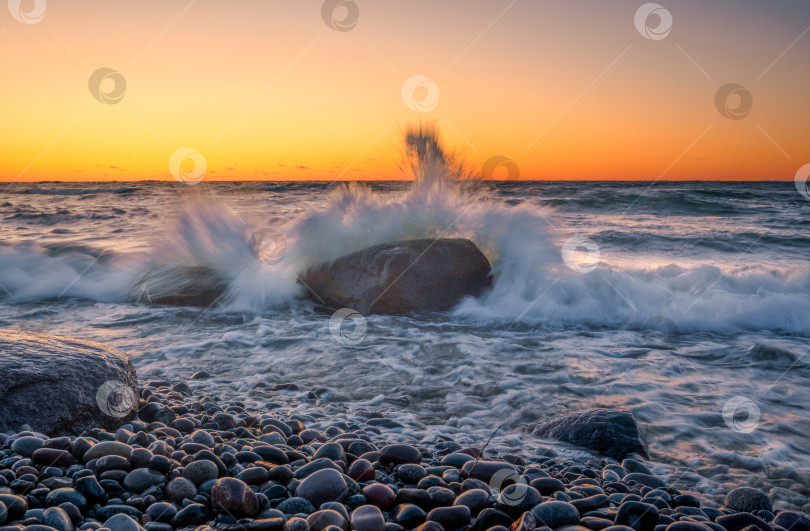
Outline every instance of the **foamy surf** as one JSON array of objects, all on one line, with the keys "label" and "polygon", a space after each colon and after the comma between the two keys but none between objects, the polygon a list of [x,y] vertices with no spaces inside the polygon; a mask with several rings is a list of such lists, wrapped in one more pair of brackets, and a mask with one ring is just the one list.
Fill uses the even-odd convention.
[{"label": "foamy surf", "polygon": [[[105,302],[127,302],[142,275],[158,268],[201,268],[228,285],[217,309],[261,313],[298,304],[305,294],[298,280],[302,270],[370,246],[391,241],[443,237],[467,237],[481,248],[493,266],[494,286],[484,297],[462,301],[450,317],[480,323],[515,323],[547,327],[589,327],[613,329],[721,332],[761,330],[800,335],[810,334],[810,271],[807,265],[751,263],[744,259],[701,264],[690,258],[688,265],[658,265],[652,268],[596,247],[592,263],[578,264],[571,253],[589,254],[593,242],[559,227],[562,214],[535,201],[504,201],[488,183],[472,180],[454,155],[445,153],[434,130],[418,129],[407,132],[404,168],[413,183],[407,188],[382,193],[360,183],[339,184],[322,196],[305,202],[294,216],[240,212],[212,188],[185,189],[176,211],[162,213],[159,226],[143,237],[152,242],[144,251],[132,252],[36,245],[28,242],[5,244],[0,255],[0,282],[6,289],[5,297],[13,302],[72,297]],[[110,187],[112,193],[131,192],[130,187]],[[78,189],[65,188],[69,198]],[[33,193],[42,194],[42,188],[32,187]]]},{"label": "foamy surf", "polygon": [[[810,251],[795,215],[806,207],[790,185],[655,184],[499,183],[457,179],[465,174],[451,156],[425,158],[414,148],[403,166],[415,180],[401,183],[213,183],[193,189],[170,183],[138,183],[122,202],[115,193],[76,194],[71,191],[104,189],[106,185],[48,184],[48,190],[70,189],[71,194],[9,193],[0,204],[3,223],[0,239],[0,326],[103,341],[129,353],[143,378],[165,376],[187,379],[197,370],[211,373],[205,389],[264,407],[271,387],[295,381],[301,390],[283,392],[305,402],[310,394],[329,408],[338,403],[370,404],[404,427],[396,429],[403,439],[436,438],[450,429],[461,442],[485,441],[500,425],[491,448],[518,452],[537,441],[519,431],[522,424],[592,407],[627,408],[641,422],[651,443],[653,465],[680,487],[710,497],[748,481],[767,488],[810,489],[807,429],[797,433],[795,426],[806,422],[806,349]],[[486,253],[495,274],[492,290],[445,313],[391,317],[368,315],[363,335],[348,345],[333,333],[328,315],[315,311],[295,277],[303,268],[385,241],[439,236],[469,237]],[[211,307],[182,307],[128,302],[144,273],[186,268],[222,278],[228,289]],[[685,216],[684,201],[700,201],[709,217]],[[749,417],[723,416],[729,406]],[[436,149],[428,141],[421,143],[424,156]]]}]

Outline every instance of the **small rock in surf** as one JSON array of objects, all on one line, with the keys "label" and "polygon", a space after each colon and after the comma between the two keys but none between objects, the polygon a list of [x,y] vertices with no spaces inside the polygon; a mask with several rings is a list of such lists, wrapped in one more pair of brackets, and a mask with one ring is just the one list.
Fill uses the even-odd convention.
[{"label": "small rock in surf", "polygon": [[207,307],[216,303],[223,296],[229,285],[211,268],[200,266],[188,266],[164,265],[147,271],[135,285],[130,293],[130,301],[149,304],[158,304],[178,306],[188,306]]},{"label": "small rock in surf", "polygon": [[607,456],[620,459],[629,454],[635,452],[649,459],[647,446],[632,414],[624,410],[613,410],[598,408],[561,417],[550,421],[531,424],[525,427],[526,431],[543,438],[555,439],[581,447],[598,451]]}]

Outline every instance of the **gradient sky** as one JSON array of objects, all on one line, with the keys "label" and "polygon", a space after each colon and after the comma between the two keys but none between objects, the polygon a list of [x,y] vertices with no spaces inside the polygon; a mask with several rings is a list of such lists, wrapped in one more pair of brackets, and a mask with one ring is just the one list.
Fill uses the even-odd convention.
[{"label": "gradient sky", "polygon": [[[361,16],[351,31],[334,31],[322,18],[322,0],[168,0],[135,2],[78,0],[47,3],[44,17],[36,24],[19,23],[8,10],[0,10],[0,181],[172,179],[168,161],[179,148],[194,148],[208,161],[206,179],[399,179],[403,130],[421,120],[438,126],[448,147],[461,153],[472,168],[481,168],[491,156],[507,157],[519,167],[521,179],[790,179],[810,158],[810,97],[810,1],[799,0],[659,0],[672,16],[672,31],[660,41],[643,37],[633,22],[642,0],[355,0]],[[742,120],[727,119],[715,106],[715,93],[726,83],[737,83],[750,92],[754,104]],[[95,100],[87,85],[92,73],[103,67],[114,69],[126,80],[126,93],[116,105]],[[438,103],[428,113],[411,109],[402,98],[403,83],[416,74],[430,78],[439,90]],[[38,1],[22,0],[22,12],[30,12]],[[100,89],[109,92],[115,83],[107,79]],[[429,94],[423,87],[415,93],[417,101]],[[495,178],[508,176],[505,166],[495,172]],[[738,106],[738,96],[731,95],[730,108]]]}]

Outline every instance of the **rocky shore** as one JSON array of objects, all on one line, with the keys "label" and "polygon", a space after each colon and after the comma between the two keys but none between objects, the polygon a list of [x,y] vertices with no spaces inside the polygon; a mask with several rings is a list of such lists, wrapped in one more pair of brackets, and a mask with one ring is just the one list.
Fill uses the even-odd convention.
[{"label": "rocky shore", "polygon": [[321,412],[288,408],[281,402],[269,403],[264,411],[249,411],[245,404],[196,393],[186,384],[152,379],[136,390],[137,413],[129,414],[126,408],[114,409],[128,414],[117,430],[93,428],[69,436],[47,435],[30,430],[0,435],[0,531],[62,531],[106,529],[113,531],[167,531],[184,528],[260,531],[398,531],[408,529],[428,531],[531,531],[535,529],[576,531],[810,531],[810,519],[806,514],[775,509],[765,492],[743,486],[727,494],[723,507],[705,507],[694,495],[680,492],[650,472],[641,459],[574,461],[541,446],[531,455],[493,454],[484,441],[476,447],[465,447],[444,436],[430,443],[391,443],[381,414],[361,409],[344,418],[330,418]]}]

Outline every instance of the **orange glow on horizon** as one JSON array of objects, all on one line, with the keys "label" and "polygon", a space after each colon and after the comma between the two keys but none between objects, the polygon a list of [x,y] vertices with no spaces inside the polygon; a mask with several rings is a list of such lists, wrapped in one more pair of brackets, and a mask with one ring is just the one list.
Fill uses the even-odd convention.
[{"label": "orange glow on horizon", "polygon": [[[515,3],[507,0],[391,3],[354,0],[361,17],[348,31],[334,31],[322,17],[321,0],[246,0],[238,5],[181,0],[127,4],[90,0],[68,4],[49,3],[42,21],[26,25],[4,9],[0,13],[0,70],[6,75],[0,89],[2,163],[0,181],[108,181],[173,180],[169,159],[181,148],[191,148],[206,162],[205,180],[399,180],[403,130],[416,122],[434,123],[447,146],[477,171],[495,156],[512,161],[522,180],[792,180],[798,168],[810,161],[806,130],[810,109],[804,90],[809,80],[810,35],[799,36],[810,23],[810,5],[784,0],[758,7],[728,0],[669,2],[673,29],[662,39],[645,38],[633,23],[642,1],[557,0]],[[715,101],[718,89],[733,81],[752,96],[751,110],[740,120],[724,116]],[[747,105],[743,91],[725,98],[731,111]],[[94,97],[89,87],[101,67],[118,73],[101,78]],[[410,101],[402,94],[408,80],[419,75],[412,91]],[[512,176],[503,164],[493,172],[496,179]],[[195,171],[186,160],[180,173]],[[35,0],[21,3],[29,11]]]}]

